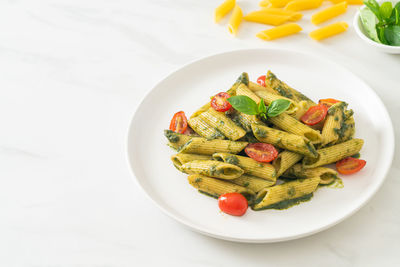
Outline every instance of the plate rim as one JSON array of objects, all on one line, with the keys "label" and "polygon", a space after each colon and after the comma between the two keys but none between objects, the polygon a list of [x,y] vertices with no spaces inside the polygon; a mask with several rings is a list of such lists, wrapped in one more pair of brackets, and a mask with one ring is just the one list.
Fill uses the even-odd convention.
[{"label": "plate rim", "polygon": [[[388,111],[384,103],[372,87],[361,78],[346,67],[334,61],[322,56],[318,56],[305,52],[291,49],[271,48],[248,48],[244,49],[236,49],[214,53],[192,60],[187,63],[175,68],[164,76],[149,90],[146,93],[140,101],[133,113],[132,117],[129,123],[126,139],[126,158],[132,178],[144,194],[166,215],[182,224],[186,227],[199,233],[218,239],[242,243],[271,243],[280,242],[298,239],[321,232],[338,224],[353,215],[368,203],[382,186],[387,177],[392,165],[394,156],[395,146],[394,129],[392,121]],[[138,118],[138,112],[143,106],[145,101],[153,91],[156,88],[172,75],[192,65],[211,58],[236,53],[256,52],[254,51],[267,51],[271,52],[300,54],[333,66],[349,73],[360,83],[364,85],[375,98],[383,108],[383,114],[388,123],[388,140],[390,151],[387,151],[388,159],[384,167],[382,178],[377,186],[366,195],[359,206],[352,210],[344,216],[326,225],[307,232],[295,235],[273,238],[240,238],[223,235],[203,229],[200,225],[195,225],[177,216],[163,207],[155,200],[151,196],[144,188],[137,177],[129,149],[134,143],[135,138],[129,138],[136,133],[133,126]]]}]

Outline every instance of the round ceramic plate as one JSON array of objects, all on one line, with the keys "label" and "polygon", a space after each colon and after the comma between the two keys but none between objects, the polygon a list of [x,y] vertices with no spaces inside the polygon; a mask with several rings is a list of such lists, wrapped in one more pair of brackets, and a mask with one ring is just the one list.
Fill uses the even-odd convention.
[{"label": "round ceramic plate", "polygon": [[[132,120],[128,136],[128,154],[130,166],[139,185],[161,210],[183,224],[199,232],[221,239],[243,242],[275,242],[303,237],[327,229],[348,217],[365,204],[381,186],[391,165],[394,149],[394,140],[393,129],[390,118],[382,102],[370,87],[350,72],[337,64],[306,54],[290,51],[266,49],[255,49],[228,52],[204,58],[189,64],[172,73],[153,88],[139,106]],[[265,74],[270,69],[282,80],[316,101],[322,98],[334,98],[346,101],[355,112],[356,136],[365,140],[365,144],[361,152],[361,157],[367,161],[366,167],[358,173],[343,178],[344,188],[340,189],[323,187],[317,190],[311,200],[286,210],[267,210],[255,212],[249,209],[243,217],[230,216],[219,211],[217,200],[198,193],[187,181],[187,175],[180,173],[171,163],[170,156],[175,153],[168,145],[162,130],[167,129],[174,113],[181,110],[188,115],[210,100],[210,96],[222,91],[226,91],[242,72],[248,72],[251,81],[255,81],[259,75]]]}]

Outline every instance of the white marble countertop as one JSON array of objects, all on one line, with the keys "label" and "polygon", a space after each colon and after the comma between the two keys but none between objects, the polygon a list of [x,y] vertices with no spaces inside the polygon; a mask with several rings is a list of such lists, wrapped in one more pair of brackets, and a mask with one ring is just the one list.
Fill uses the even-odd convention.
[{"label": "white marble countertop", "polygon": [[[66,0],[5,0],[0,2],[0,155],[0,266],[207,266],[400,266],[400,193],[400,154],[397,148],[394,161],[386,181],[374,198],[356,214],[333,228],[303,239],[273,244],[253,245],[221,241],[192,232],[165,215],[152,204],[133,181],[127,164],[125,148],[127,131],[130,119],[138,104],[155,83],[173,70],[188,62],[208,55],[233,49],[278,47],[311,52],[344,65],[366,81],[383,100],[392,118],[398,141],[400,122],[400,56],[383,54],[374,50],[358,39],[352,27],[344,34],[321,43],[313,42],[303,33],[295,37],[268,43],[257,39],[254,34],[267,26],[244,23],[237,38],[230,37],[224,25],[215,25],[211,17],[217,1],[173,0],[169,1],[95,0],[70,1]],[[244,12],[254,9],[257,1],[241,1]],[[350,23],[357,7],[352,6],[342,19]],[[306,20],[301,23],[307,32],[313,27]]]}]

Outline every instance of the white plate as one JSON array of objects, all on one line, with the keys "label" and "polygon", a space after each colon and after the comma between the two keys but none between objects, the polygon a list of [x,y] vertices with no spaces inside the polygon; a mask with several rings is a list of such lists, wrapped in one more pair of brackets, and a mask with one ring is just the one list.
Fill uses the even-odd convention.
[{"label": "white plate", "polygon": [[[391,165],[394,149],[394,139],[392,123],[382,102],[370,87],[350,72],[338,65],[306,54],[290,51],[266,49],[255,49],[228,52],[204,58],[189,64],[172,73],[152,89],[139,106],[131,122],[128,138],[128,155],[131,168],[138,183],[159,208],[176,220],[197,231],[214,237],[232,241],[261,243],[281,241],[303,237],[331,227],[351,215],[366,203],[380,187]],[[259,75],[265,73],[268,69],[272,70],[278,77],[315,100],[323,98],[334,98],[346,101],[355,112],[356,136],[366,141],[360,155],[367,161],[366,167],[358,173],[343,178],[344,189],[321,188],[317,190],[312,200],[286,210],[266,210],[257,212],[250,210],[242,217],[229,216],[219,211],[217,201],[197,192],[187,181],[186,176],[175,169],[169,158],[175,152],[167,146],[163,131],[169,127],[170,120],[175,112],[182,110],[189,115],[209,100],[211,95],[227,90],[243,71],[248,72],[251,80],[255,81]]]}]

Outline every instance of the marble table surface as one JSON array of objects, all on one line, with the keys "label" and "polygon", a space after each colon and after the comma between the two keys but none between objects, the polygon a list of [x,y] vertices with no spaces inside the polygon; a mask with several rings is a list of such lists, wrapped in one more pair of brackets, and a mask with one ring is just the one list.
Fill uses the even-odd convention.
[{"label": "marble table surface", "polygon": [[[237,38],[230,37],[224,24],[216,25],[212,19],[212,13],[218,1],[172,0],[91,0],[2,0],[0,7],[0,266],[46,266],[50,267],[83,266],[362,266],[400,266],[400,154],[397,148],[392,167],[383,186],[367,205],[347,220],[323,232],[298,240],[272,244],[242,244],[218,240],[195,233],[166,216],[152,204],[132,179],[126,159],[126,139],[129,122],[137,106],[152,86],[166,75],[186,63],[205,56],[229,50],[249,48],[281,48],[309,52],[334,61],[346,67],[366,81],[383,100],[391,116],[397,141],[400,136],[400,56],[384,54],[371,48],[360,40],[351,26],[345,34],[320,43],[314,42],[307,37],[307,32],[314,27],[307,20],[312,12],[305,12],[306,19],[300,23],[306,32],[290,38],[269,42],[260,41],[253,35],[268,26],[247,23],[242,25]],[[258,2],[240,0],[240,4],[245,12],[256,8]],[[350,24],[357,7],[352,5],[342,19]]]}]

